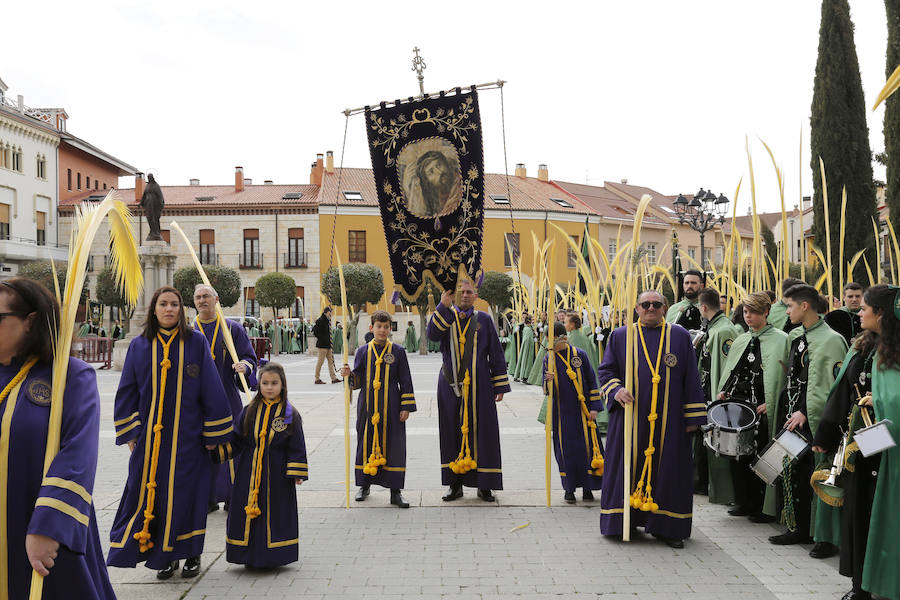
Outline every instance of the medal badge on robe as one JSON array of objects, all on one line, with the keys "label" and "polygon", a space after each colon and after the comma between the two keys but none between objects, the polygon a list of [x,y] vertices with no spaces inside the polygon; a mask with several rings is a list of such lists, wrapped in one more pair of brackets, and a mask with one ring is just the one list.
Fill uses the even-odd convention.
[{"label": "medal badge on robe", "polygon": [[456,93],[429,98],[366,109],[366,125],[374,176],[394,281],[407,302],[413,303],[429,279],[442,290],[454,289],[461,273],[476,281],[481,266],[484,190],[482,137],[477,95],[474,91],[463,93],[458,87]]}]

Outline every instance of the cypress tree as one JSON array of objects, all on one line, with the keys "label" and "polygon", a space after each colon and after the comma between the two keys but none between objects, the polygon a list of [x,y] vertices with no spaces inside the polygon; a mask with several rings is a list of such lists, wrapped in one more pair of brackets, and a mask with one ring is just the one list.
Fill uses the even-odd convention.
[{"label": "cypress tree", "polygon": [[[842,188],[847,188],[847,207],[845,221],[844,266],[857,251],[866,249],[865,255],[871,264],[875,257],[874,240],[871,221],[876,215],[876,200],[866,117],[866,110],[853,34],[854,29],[847,0],[823,0],[811,116],[811,164],[814,186],[814,217],[813,230],[816,246],[826,254],[825,219],[819,156],[824,161],[828,190],[832,253],[830,258],[833,269],[832,277],[836,287],[838,283]],[[853,275],[847,274],[848,279],[867,281],[861,259]]]},{"label": "cypress tree", "polygon": [[[895,231],[900,232],[900,97],[893,95],[886,101],[883,130],[885,140],[886,168],[886,202]],[[886,58],[886,78],[890,76],[894,70],[900,63],[900,0],[885,0],[888,36]]]}]

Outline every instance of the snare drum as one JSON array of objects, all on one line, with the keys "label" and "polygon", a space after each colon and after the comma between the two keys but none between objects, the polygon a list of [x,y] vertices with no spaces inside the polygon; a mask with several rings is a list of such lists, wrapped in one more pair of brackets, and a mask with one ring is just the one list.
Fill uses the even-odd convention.
[{"label": "snare drum", "polygon": [[718,455],[724,455],[735,458],[754,454],[756,449],[755,441],[758,418],[756,411],[746,404],[738,402],[723,402],[712,405],[707,411],[709,423],[704,428],[704,443]]},{"label": "snare drum", "polygon": [[769,485],[773,485],[783,471],[785,456],[792,462],[809,451],[810,445],[803,435],[797,432],[792,432],[783,428],[775,437],[751,465],[751,469],[765,482]]}]

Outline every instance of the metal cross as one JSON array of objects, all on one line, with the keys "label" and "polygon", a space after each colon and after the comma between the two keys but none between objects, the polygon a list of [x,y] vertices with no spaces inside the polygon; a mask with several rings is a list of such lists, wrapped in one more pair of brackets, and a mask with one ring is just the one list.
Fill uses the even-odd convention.
[{"label": "metal cross", "polygon": [[423,72],[426,67],[426,64],[424,60],[419,54],[419,48],[415,47],[413,50],[415,54],[414,58],[412,62],[413,63],[412,70],[417,73],[417,77],[420,89],[420,94],[424,97],[424,77]]}]

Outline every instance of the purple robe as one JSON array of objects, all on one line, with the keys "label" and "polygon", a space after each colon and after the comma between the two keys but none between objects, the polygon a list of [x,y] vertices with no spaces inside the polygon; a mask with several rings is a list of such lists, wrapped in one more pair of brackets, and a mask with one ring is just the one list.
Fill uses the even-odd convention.
[{"label": "purple robe", "polygon": [[[131,567],[144,560],[149,569],[163,569],[172,561],[200,555],[203,549],[212,463],[204,446],[223,444],[231,439],[233,428],[233,416],[205,338],[201,333],[192,330],[184,340],[179,334],[160,330],[160,335],[167,341],[174,335],[169,356],[171,367],[168,372],[162,410],[162,430],[157,434],[152,431],[156,422],[163,350],[158,338],[151,341],[142,336],[135,338],[129,346],[115,401],[116,444],[120,445],[134,439],[137,443],[130,457],[128,477],[110,534],[110,549],[107,562],[110,566]],[[154,435],[160,436],[153,517],[149,529],[154,546],[142,553],[133,535],[142,530],[147,498],[146,484],[149,476]]]},{"label": "purple robe", "polygon": [[[438,384],[437,396],[439,423],[442,484],[447,485],[461,483],[465,486],[497,490],[502,489],[502,477],[498,419],[495,396],[510,392],[505,356],[492,320],[488,314],[474,310],[464,311],[458,308],[450,309],[439,303],[428,324],[427,333],[430,340],[441,343],[443,365]],[[463,380],[463,373],[468,370],[472,381],[466,402],[469,413],[469,428],[468,437],[471,454],[478,467],[460,476],[450,471],[449,463],[457,459],[461,449],[463,402],[451,386],[453,373],[455,350],[458,346],[458,331],[455,314],[459,311],[459,325],[464,328],[471,319],[475,328],[472,338],[474,345],[470,363],[459,366],[459,380]]]},{"label": "purple robe", "polygon": [[[655,451],[652,457],[652,495],[659,508],[656,513],[631,510],[631,526],[643,526],[646,532],[668,538],[683,539],[690,537],[692,517],[693,487],[693,463],[690,437],[685,431],[686,426],[700,426],[707,422],[704,397],[699,377],[698,368],[689,333],[681,327],[666,324],[666,338],[660,362],[657,415],[653,444]],[[601,533],[605,535],[621,535],[623,514],[623,436],[625,410],[614,399],[617,392],[624,387],[626,366],[626,327],[620,327],[611,334],[602,363],[598,369],[598,383],[609,413],[609,422],[601,500]],[[648,420],[651,404],[651,373],[635,330],[636,399],[632,455],[632,492],[637,485],[644,462],[644,452],[648,446],[650,426]],[[643,329],[649,359],[655,363],[662,327]]]},{"label": "purple robe", "polygon": [[[375,411],[376,392],[373,386],[375,375],[376,359],[375,354],[384,351],[384,345],[379,346],[373,341],[357,349],[351,377],[352,388],[360,390],[357,400],[357,445],[355,465],[356,486],[367,486],[375,484],[391,489],[403,489],[405,480],[406,460],[406,443],[405,422],[399,422],[399,413],[403,411],[416,412],[416,405],[409,366],[405,350],[399,344],[392,344],[383,357],[384,361],[380,370],[381,389],[377,397],[380,417],[378,425],[380,447],[387,464],[379,466],[376,476],[365,474],[363,468],[373,450],[374,442],[374,426],[371,421]],[[386,359],[389,353],[394,359]]]},{"label": "purple robe", "polygon": [[[48,600],[68,598],[116,599],[104,563],[92,498],[97,463],[100,411],[95,370],[79,359],[70,358],[63,404],[59,451],[44,478],[43,469],[50,411],[51,365],[39,363],[34,365],[22,383],[0,405],[0,500],[3,504],[0,520],[5,536],[0,539],[0,560],[0,596],[11,598],[28,598],[32,570],[25,551],[26,534],[37,534],[49,537],[61,543],[54,566],[44,581],[43,598]],[[0,390],[17,375],[23,363],[14,358],[9,365],[0,365]]]},{"label": "purple robe", "polygon": [[[308,480],[307,457],[301,417],[295,408],[280,402],[271,408],[267,420],[264,401],[258,400],[258,408],[245,435],[243,424],[244,415],[250,406],[244,408],[237,421],[235,440],[220,447],[212,454],[218,454],[217,462],[236,457],[236,476],[231,497],[226,530],[226,562],[267,569],[298,561],[298,520],[296,486],[295,480]],[[257,504],[261,513],[251,520],[245,510],[250,498],[251,482],[256,475],[256,464],[260,459],[262,467]],[[262,457],[258,456],[258,438],[264,426],[268,434]]]},{"label": "purple robe", "polygon": [[[567,374],[566,359],[575,372],[581,374],[582,393],[585,398],[588,411],[604,411],[603,402],[596,384],[596,378],[586,351],[568,345],[566,350],[556,353],[556,370],[553,382],[553,397],[551,423],[553,435],[553,448],[561,477],[563,490],[573,492],[577,488],[588,490],[601,490],[602,475],[595,475],[591,465],[593,457],[592,439],[588,422],[584,417],[575,385]],[[547,373],[549,356],[544,357],[542,374]],[[602,455],[603,451],[602,442],[598,431],[597,440]],[[545,394],[550,386],[545,381]]]},{"label": "purple robe", "polygon": [[[238,376],[233,369],[233,361],[227,348],[221,331],[216,331],[216,319],[208,323],[197,318],[194,323],[194,328],[202,332],[210,345],[214,363],[219,374],[233,415],[235,419],[240,415],[243,405],[241,394],[243,390]],[[249,387],[250,376],[254,374],[257,363],[257,357],[243,326],[235,321],[226,319],[240,363],[244,363],[247,370],[245,374]],[[209,503],[228,502],[235,475],[233,462],[229,460],[225,465],[213,465],[213,476],[210,490]]]}]

